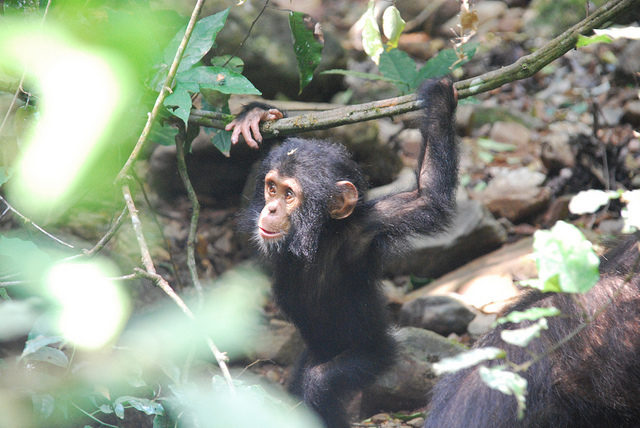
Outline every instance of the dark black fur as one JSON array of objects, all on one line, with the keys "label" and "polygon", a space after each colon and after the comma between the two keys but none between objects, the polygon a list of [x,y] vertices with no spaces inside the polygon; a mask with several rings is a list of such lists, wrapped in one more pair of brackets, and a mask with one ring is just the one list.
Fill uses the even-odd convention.
[{"label": "dark black fur", "polygon": [[[476,369],[466,370],[444,377],[435,388],[425,428],[482,428],[549,427],[604,428],[640,427],[640,277],[637,273],[639,253],[636,240],[631,239],[606,255],[601,262],[602,277],[598,284],[588,293],[574,300],[570,295],[531,293],[523,297],[511,310],[522,310],[532,307],[555,306],[568,316],[549,318],[549,329],[526,348],[536,354],[540,354],[575,330],[582,322],[581,314],[586,310],[591,316],[602,308],[607,308],[596,320],[559,349],[533,366],[522,375],[528,380],[527,407],[524,420],[517,421],[515,399],[489,388],[480,380]],[[520,364],[532,357],[521,348],[507,345],[500,339],[500,331],[517,327],[513,325],[504,325],[492,331],[477,343],[477,347],[496,346],[507,350],[510,360]],[[611,297],[615,297],[614,303],[607,307]]]},{"label": "dark black fur", "polygon": [[[429,81],[420,89],[419,98],[423,101],[425,117],[421,126],[425,144],[418,171],[418,189],[370,201],[362,199],[367,188],[361,172],[342,146],[315,140],[289,139],[281,146],[272,150],[262,165],[254,198],[245,216],[250,231],[255,230],[260,211],[264,205],[263,182],[265,174],[273,168],[300,181],[303,191],[303,204],[292,216],[292,226],[284,243],[276,249],[271,248],[267,255],[274,265],[274,293],[278,305],[299,329],[308,347],[292,379],[291,390],[303,398],[304,402],[317,411],[330,428],[348,428],[343,401],[353,392],[366,385],[392,364],[395,353],[395,343],[389,333],[384,300],[378,288],[383,262],[408,234],[438,232],[446,227],[454,210],[458,160],[453,126],[456,101],[451,81]],[[354,211],[347,219],[336,220],[329,217],[328,202],[337,190],[335,182],[348,179],[357,187],[360,198]]]}]

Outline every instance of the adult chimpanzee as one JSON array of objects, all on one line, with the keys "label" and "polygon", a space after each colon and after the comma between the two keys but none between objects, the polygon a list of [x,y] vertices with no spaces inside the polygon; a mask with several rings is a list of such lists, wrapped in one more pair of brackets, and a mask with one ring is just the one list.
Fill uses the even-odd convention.
[{"label": "adult chimpanzee", "polygon": [[[270,152],[262,165],[255,194],[245,215],[245,223],[266,256],[274,265],[274,293],[277,304],[299,329],[307,347],[293,375],[290,390],[301,397],[307,405],[316,410],[330,428],[348,428],[343,402],[347,396],[369,383],[392,364],[395,352],[395,343],[389,332],[383,297],[377,287],[384,260],[402,247],[403,238],[412,233],[432,233],[444,230],[454,210],[458,159],[453,127],[457,96],[451,82],[431,80],[422,85],[418,95],[425,109],[421,129],[424,141],[417,173],[417,189],[368,201],[364,200],[366,185],[361,172],[342,146],[322,141],[291,138]],[[235,128],[232,139],[235,143],[241,133],[248,142],[262,139],[256,132],[260,120],[279,117],[281,113],[265,105],[249,105],[227,129]]]},{"label": "adult chimpanzee", "polygon": [[[570,339],[556,350],[533,365],[522,374],[528,381],[526,410],[524,420],[518,420],[515,399],[487,387],[480,379],[477,368],[464,370],[445,377],[435,387],[425,427],[475,428],[554,427],[607,428],[640,427],[640,277],[637,273],[640,257],[637,240],[631,239],[608,253],[601,261],[602,276],[597,285],[585,295],[545,294],[536,292],[525,295],[511,310],[522,310],[536,306],[542,307],[553,306],[561,310],[564,316],[549,318],[549,330],[545,331],[525,349],[506,345],[500,338],[500,331],[515,326],[505,325],[490,332],[475,345],[480,347],[495,346],[507,350],[509,359],[519,364],[532,359],[532,353],[542,355],[561,340]],[[596,319],[585,327],[585,314]]]}]

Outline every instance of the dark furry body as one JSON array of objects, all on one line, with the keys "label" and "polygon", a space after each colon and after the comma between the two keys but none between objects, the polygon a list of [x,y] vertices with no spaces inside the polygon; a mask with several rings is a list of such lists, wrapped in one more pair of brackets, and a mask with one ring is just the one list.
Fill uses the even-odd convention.
[{"label": "dark furry body", "polygon": [[[630,239],[606,255],[601,262],[601,280],[591,291],[574,299],[570,295],[530,293],[509,310],[522,310],[532,307],[555,306],[569,317],[555,317],[548,319],[550,328],[526,348],[538,355],[577,329],[582,323],[582,314],[586,311],[591,317],[599,311],[604,310],[594,321],[556,351],[534,365],[522,375],[528,380],[527,407],[524,420],[517,421],[515,399],[487,387],[480,379],[476,369],[466,370],[444,377],[435,388],[425,427],[477,428],[552,427],[600,428],[639,427],[640,421],[640,275],[636,274],[638,267],[638,248],[636,240]],[[477,343],[476,347],[496,346],[507,350],[510,360],[521,363],[531,358],[522,348],[506,345],[500,338],[500,331],[517,327],[513,325],[505,325],[492,331]]]},{"label": "dark furry body", "polygon": [[[291,138],[270,153],[263,163],[254,198],[245,215],[245,228],[251,231],[256,229],[256,221],[264,204],[263,181],[267,172],[276,169],[284,176],[297,178],[303,190],[303,204],[291,216],[291,229],[284,240],[273,244],[261,242],[264,252],[275,268],[274,293],[278,305],[299,329],[307,347],[291,381],[291,391],[302,397],[305,403],[317,411],[329,428],[349,427],[342,403],[351,394],[366,385],[393,363],[395,352],[395,343],[389,332],[384,299],[378,287],[385,258],[400,248],[405,237],[413,233],[434,233],[445,229],[454,210],[458,159],[453,127],[456,98],[450,81],[429,81],[420,89],[419,96],[423,101],[425,115],[421,127],[424,143],[417,173],[418,188],[414,191],[392,195],[374,201],[364,201],[366,184],[359,169],[342,146],[320,141]],[[340,220],[331,218],[327,207],[336,194],[336,183],[343,180],[351,181],[358,190],[359,199],[352,215]]]}]

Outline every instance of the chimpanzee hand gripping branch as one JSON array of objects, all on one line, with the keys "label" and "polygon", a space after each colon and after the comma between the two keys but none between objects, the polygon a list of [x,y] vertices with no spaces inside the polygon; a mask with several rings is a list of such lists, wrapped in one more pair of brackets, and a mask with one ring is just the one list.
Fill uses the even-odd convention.
[{"label": "chimpanzee hand gripping branch", "polygon": [[[271,151],[263,162],[257,181],[255,194],[243,217],[243,227],[253,235],[256,243],[274,266],[274,294],[278,305],[298,328],[306,344],[306,349],[293,375],[289,389],[319,414],[329,428],[345,428],[349,426],[343,403],[351,394],[370,383],[393,363],[396,345],[389,332],[384,300],[378,286],[384,260],[391,254],[400,250],[407,236],[414,233],[433,233],[441,231],[448,225],[454,211],[458,164],[458,152],[454,134],[454,117],[458,94],[449,80],[430,80],[423,84],[418,94],[424,110],[421,126],[423,145],[417,171],[417,188],[412,191],[394,194],[370,201],[364,201],[366,184],[360,169],[351,159],[343,146],[322,141],[290,138]],[[259,121],[282,117],[282,113],[265,104],[249,104],[227,129],[233,129],[232,141],[236,143],[241,134],[250,146],[257,147]]]}]

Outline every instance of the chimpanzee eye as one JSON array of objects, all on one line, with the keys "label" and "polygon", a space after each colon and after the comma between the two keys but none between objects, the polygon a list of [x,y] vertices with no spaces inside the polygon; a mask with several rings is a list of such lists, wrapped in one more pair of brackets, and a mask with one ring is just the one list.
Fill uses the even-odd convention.
[{"label": "chimpanzee eye", "polygon": [[276,193],[276,186],[274,182],[270,181],[269,180],[266,184],[267,192],[271,195],[275,195]]},{"label": "chimpanzee eye", "polygon": [[287,189],[285,195],[287,202],[292,202],[295,198],[295,194],[292,189],[288,188]]}]

